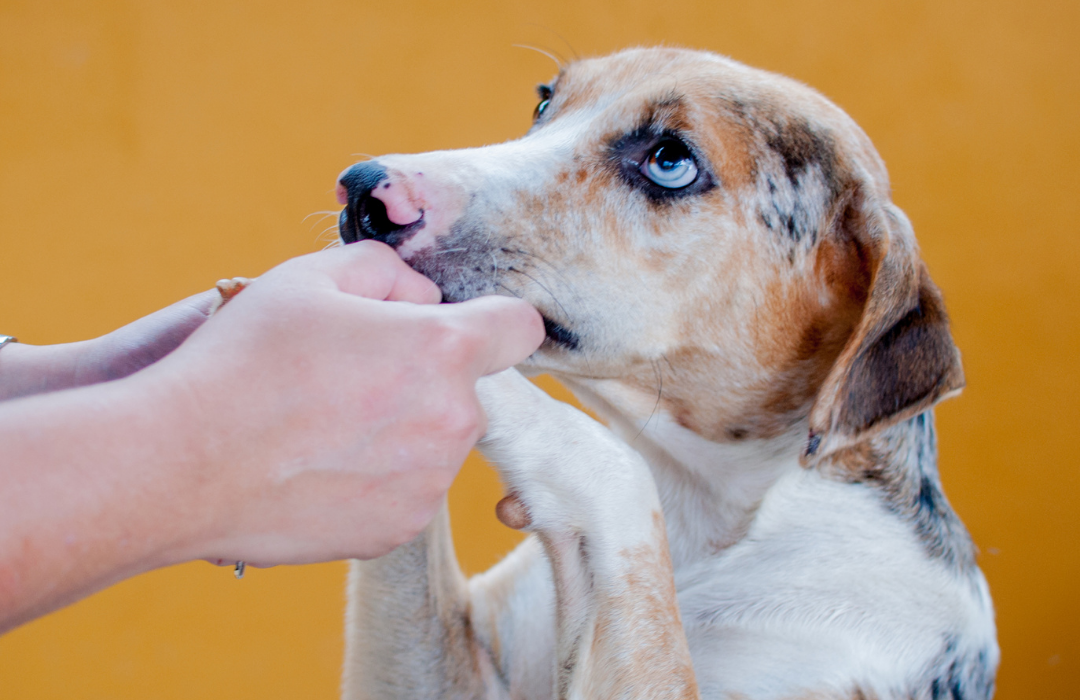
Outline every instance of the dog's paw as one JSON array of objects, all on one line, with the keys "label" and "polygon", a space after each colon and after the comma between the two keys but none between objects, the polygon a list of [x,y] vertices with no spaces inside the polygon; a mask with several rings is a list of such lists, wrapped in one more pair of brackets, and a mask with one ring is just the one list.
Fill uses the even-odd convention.
[{"label": "dog's paw", "polygon": [[651,475],[643,459],[602,425],[582,412],[549,396],[513,369],[481,379],[477,385],[477,392],[488,418],[488,430],[477,445],[499,472],[508,494],[496,509],[500,520],[513,529],[544,530],[591,527],[597,520],[620,521],[619,515],[639,507],[652,508],[658,503]]}]

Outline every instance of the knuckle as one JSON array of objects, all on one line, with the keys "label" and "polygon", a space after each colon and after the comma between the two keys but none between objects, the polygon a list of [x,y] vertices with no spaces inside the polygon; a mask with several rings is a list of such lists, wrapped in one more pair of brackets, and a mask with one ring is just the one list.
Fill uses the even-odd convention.
[{"label": "knuckle", "polygon": [[444,419],[444,431],[447,435],[456,440],[468,440],[472,438],[476,432],[479,422],[476,411],[470,408],[460,408],[462,409],[451,411]]},{"label": "knuckle", "polygon": [[433,347],[443,361],[453,366],[459,366],[468,362],[478,353],[482,346],[483,338],[477,331],[452,319],[441,319],[433,324],[432,335]]},{"label": "knuckle", "polygon": [[443,407],[436,419],[437,428],[440,433],[453,442],[466,441],[474,441],[479,434],[479,429],[484,418],[483,414],[476,402],[468,400],[457,399],[448,401]]}]

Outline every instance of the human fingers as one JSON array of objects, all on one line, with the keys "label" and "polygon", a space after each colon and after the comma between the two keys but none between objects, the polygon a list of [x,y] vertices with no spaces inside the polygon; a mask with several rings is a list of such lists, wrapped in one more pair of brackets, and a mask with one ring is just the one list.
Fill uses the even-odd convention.
[{"label": "human fingers", "polygon": [[483,376],[504,370],[524,360],[538,348],[546,336],[542,317],[530,304],[518,299],[501,296],[484,296],[464,302],[440,306],[438,310],[466,331],[467,335],[476,340],[476,347],[470,348],[470,363],[477,377]]},{"label": "human fingers", "polygon": [[379,300],[404,301],[421,304],[431,304],[441,302],[441,293],[435,283],[409,267],[390,246],[376,241],[367,240],[314,253],[285,263],[281,268],[290,270],[293,275],[324,276],[341,291],[358,296]]},{"label": "human fingers", "polygon": [[179,301],[152,315],[160,315],[162,326],[173,328],[176,335],[188,335],[205,322],[220,299],[220,294],[217,289],[210,289]]},{"label": "human fingers", "polygon": [[144,334],[165,335],[178,338],[180,342],[206,321],[220,296],[215,288],[188,297],[172,304],[130,324],[126,328],[142,330]]},{"label": "human fingers", "polygon": [[208,290],[182,300],[131,323],[105,336],[89,341],[85,361],[80,364],[80,374],[77,381],[81,384],[92,383],[125,377],[157,361],[174,350],[208,319],[210,310],[219,297],[217,290]]}]

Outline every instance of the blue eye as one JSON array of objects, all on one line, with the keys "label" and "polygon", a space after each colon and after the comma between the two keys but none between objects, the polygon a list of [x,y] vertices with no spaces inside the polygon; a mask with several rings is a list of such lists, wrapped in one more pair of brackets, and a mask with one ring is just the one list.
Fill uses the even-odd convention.
[{"label": "blue eye", "polygon": [[640,172],[653,183],[668,189],[681,189],[691,184],[697,179],[698,169],[695,160],[684,143],[674,139],[666,139],[660,143],[653,149],[648,158],[640,167]]},{"label": "blue eye", "polygon": [[544,99],[535,108],[533,116],[534,120],[539,118],[550,104],[550,99]]}]

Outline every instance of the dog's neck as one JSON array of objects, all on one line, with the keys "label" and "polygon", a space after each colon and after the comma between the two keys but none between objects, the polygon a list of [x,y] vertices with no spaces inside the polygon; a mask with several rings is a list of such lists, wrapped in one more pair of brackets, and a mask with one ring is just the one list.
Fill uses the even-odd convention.
[{"label": "dog's neck", "polygon": [[664,509],[674,567],[718,554],[744,537],[767,491],[785,474],[799,470],[799,452],[806,430],[802,425],[776,438],[729,443],[711,442],[676,423],[665,415],[656,415],[640,434],[627,434],[613,422],[611,427],[647,459],[653,472]]},{"label": "dog's neck", "polygon": [[[805,446],[808,428],[805,419],[774,438],[724,443],[709,441],[674,421],[658,407],[653,413],[609,382],[581,381],[566,377],[565,382],[584,403],[606,421],[612,430],[647,460],[652,471],[664,511],[672,560],[676,570],[720,553],[744,537],[768,491],[784,476],[802,469],[798,458]],[[889,427],[825,458],[812,469],[824,479],[872,487],[888,510],[909,521],[931,554],[963,570],[974,570],[974,552],[970,537],[944,497],[938,476],[933,411],[928,411]]]},{"label": "dog's neck", "polygon": [[766,492],[785,474],[799,469],[799,454],[804,445],[808,428],[803,422],[775,438],[727,443],[712,442],[681,426],[660,409],[639,417],[640,411],[624,405],[618,392],[610,392],[611,384],[562,379],[585,405],[600,415],[614,432],[647,460],[654,475],[665,516],[672,559],[676,570],[682,565],[715,555],[740,540],[745,534]]}]

